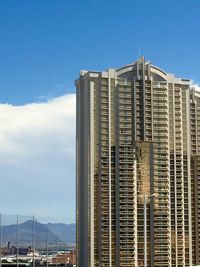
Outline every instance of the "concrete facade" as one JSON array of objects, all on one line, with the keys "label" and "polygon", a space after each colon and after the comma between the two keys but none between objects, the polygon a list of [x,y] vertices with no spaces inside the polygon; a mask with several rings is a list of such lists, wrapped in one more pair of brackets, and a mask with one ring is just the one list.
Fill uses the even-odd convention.
[{"label": "concrete facade", "polygon": [[[76,81],[77,93],[77,255],[77,267],[137,267],[141,266],[156,267],[181,267],[200,263],[200,221],[198,221],[200,202],[200,96],[190,85],[190,81],[186,79],[180,79],[154,66],[141,57],[134,63],[118,69],[110,69],[104,72],[81,71],[80,76]],[[146,266],[144,256],[144,243],[146,248]],[[144,236],[144,219],[146,224],[146,231]],[[144,216],[144,200],[146,208]]]}]

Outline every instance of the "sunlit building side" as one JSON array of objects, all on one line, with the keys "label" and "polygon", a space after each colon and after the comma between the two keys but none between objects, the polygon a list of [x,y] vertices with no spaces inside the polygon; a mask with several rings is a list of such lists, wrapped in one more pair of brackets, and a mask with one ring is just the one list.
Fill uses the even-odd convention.
[{"label": "sunlit building side", "polygon": [[109,69],[105,72],[89,71],[80,71],[80,78],[76,80],[77,94],[77,267],[134,267],[145,266],[144,257],[144,195],[147,196],[146,238],[147,248],[146,255],[148,267],[177,267],[188,266],[200,263],[200,200],[200,95],[196,90],[191,88],[190,80],[178,78],[154,66],[141,57],[134,63],[118,69]]}]

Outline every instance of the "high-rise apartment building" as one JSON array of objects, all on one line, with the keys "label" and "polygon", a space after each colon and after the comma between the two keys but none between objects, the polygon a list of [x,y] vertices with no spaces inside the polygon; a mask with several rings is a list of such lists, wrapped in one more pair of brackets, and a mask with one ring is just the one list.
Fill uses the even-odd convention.
[{"label": "high-rise apartment building", "polygon": [[78,267],[182,267],[200,263],[200,118],[200,95],[196,90],[191,88],[190,80],[177,78],[146,61],[142,56],[134,63],[118,69],[109,69],[105,72],[89,71],[81,71],[79,78],[76,82],[77,92],[77,243]]}]

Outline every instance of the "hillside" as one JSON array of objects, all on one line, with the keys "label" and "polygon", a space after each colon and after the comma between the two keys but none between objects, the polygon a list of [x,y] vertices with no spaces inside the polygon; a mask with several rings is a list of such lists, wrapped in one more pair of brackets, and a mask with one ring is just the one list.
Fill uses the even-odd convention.
[{"label": "hillside", "polygon": [[[59,244],[64,243],[75,243],[75,224],[52,223],[44,224],[37,222],[35,222],[35,240],[36,246],[40,247],[44,247],[46,245],[47,239],[49,245],[55,245],[57,241]],[[11,246],[18,244],[17,243],[17,237],[19,232],[19,244],[24,246],[28,246],[33,244],[33,221],[30,220],[20,224],[17,232],[17,225],[15,224],[10,225],[2,226],[2,242],[5,247],[9,241]]]}]

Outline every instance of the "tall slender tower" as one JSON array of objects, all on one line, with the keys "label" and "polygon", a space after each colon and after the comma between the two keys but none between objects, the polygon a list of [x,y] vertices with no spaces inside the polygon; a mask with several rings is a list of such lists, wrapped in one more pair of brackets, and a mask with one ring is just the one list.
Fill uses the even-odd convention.
[{"label": "tall slender tower", "polygon": [[105,72],[87,71],[81,71],[80,76],[76,81],[77,93],[77,243],[78,267],[178,267],[189,266],[200,262],[200,219],[198,220],[200,201],[200,98],[195,89],[190,89],[190,80],[177,78],[154,66],[141,57],[134,63],[118,69],[109,69]]}]

